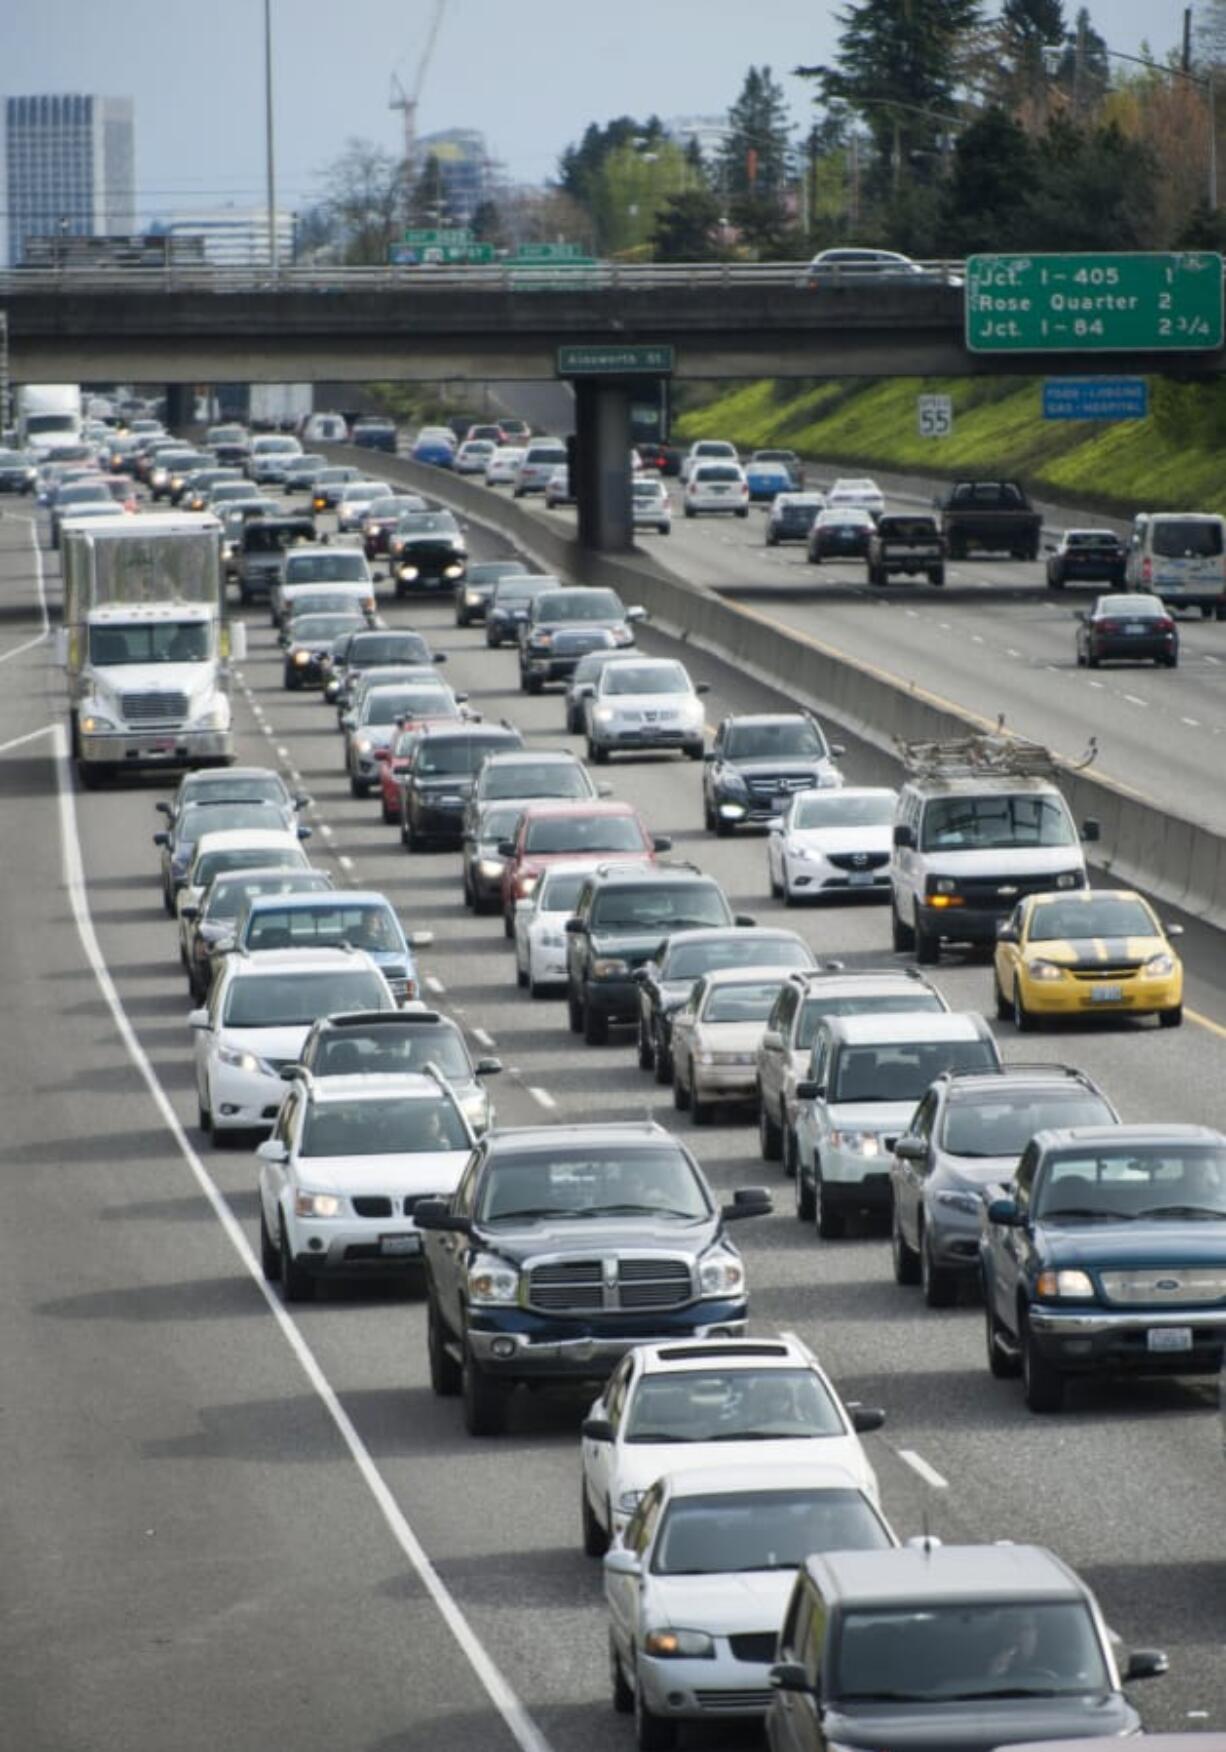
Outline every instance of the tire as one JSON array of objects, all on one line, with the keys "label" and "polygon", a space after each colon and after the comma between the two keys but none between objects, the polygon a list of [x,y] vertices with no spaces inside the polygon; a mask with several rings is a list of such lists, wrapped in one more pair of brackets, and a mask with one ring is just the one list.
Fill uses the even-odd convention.
[{"label": "tire", "polygon": [[581,1478],[580,1489],[580,1509],[583,1553],[590,1558],[601,1558],[609,1548],[609,1536],[592,1511],[585,1482]]},{"label": "tire", "polygon": [[164,910],[168,917],[173,917],[175,912],[174,900],[168,887],[163,882],[162,891],[162,901]]},{"label": "tire", "polygon": [[795,1214],[798,1220],[804,1223],[810,1223],[814,1221],[815,1207],[813,1188],[805,1179],[800,1167],[799,1153],[793,1145],[793,1158],[795,1170],[794,1183]]},{"label": "tire", "polygon": [[369,795],[370,787],[369,782],[350,775],[350,792],[356,798],[365,798]]},{"label": "tire", "polygon": [[615,1713],[628,1715],[634,1712],[634,1694],[625,1677],[611,1634],[609,1640],[609,1656],[612,1704]]},{"label": "tire", "polygon": [[640,1017],[637,1040],[637,1060],[640,1070],[649,1071],[654,1069],[656,1056],[653,1042],[648,1031],[644,1027]]},{"label": "tire", "polygon": [[461,1392],[462,1370],[445,1347],[445,1330],[433,1296],[429,1294],[427,1304],[427,1342],[430,1382],[433,1393],[440,1397],[455,1397]]},{"label": "tire", "polygon": [[674,1066],[672,1087],[673,1091],[673,1105],[676,1110],[682,1112],[688,1112],[691,1105],[691,1095],[688,1086],[684,1085],[678,1069]]},{"label": "tire", "polygon": [[920,1254],[921,1280],[925,1305],[933,1309],[948,1308],[957,1302],[958,1284],[956,1274],[947,1267],[937,1266],[932,1259],[926,1230],[920,1229]]},{"label": "tire", "polygon": [[1100,665],[1100,658],[1087,650],[1085,661],[1085,666],[1092,669],[1097,669]]},{"label": "tire", "polygon": [[397,815],[388,805],[385,796],[381,796],[381,816],[382,820],[385,825],[394,825],[398,819]]},{"label": "tire", "polygon": [[583,1007],[583,1035],[586,1043],[590,1045],[605,1045],[609,1037],[609,1026],[608,1019],[596,1011],[590,1003],[585,999]]},{"label": "tire", "polygon": [[521,689],[529,695],[540,695],[543,688],[543,681],[539,676],[529,675],[521,675]]},{"label": "tire", "polygon": [[696,1126],[706,1127],[712,1123],[714,1115],[714,1107],[712,1103],[701,1099],[691,1090],[690,1100],[689,1104],[691,1121]]},{"label": "tire", "polygon": [[474,1359],[466,1346],[461,1374],[461,1392],[463,1400],[465,1429],[473,1437],[490,1437],[503,1435],[507,1429],[511,1388],[508,1384],[487,1374]]},{"label": "tire", "polygon": [[529,984],[529,978],[528,974],[519,962],[518,957],[516,963],[516,980],[517,986],[521,989],[527,988]]},{"label": "tire", "polygon": [[772,870],[768,858],[768,880],[770,893],[773,898],[781,898],[784,891],[783,885],[779,878],[775,876]]},{"label": "tire", "polygon": [[763,1161],[777,1161],[781,1159],[783,1143],[781,1127],[770,1117],[765,1100],[759,1087],[758,1133],[760,1154]]},{"label": "tire", "polygon": [[504,937],[508,940],[514,939],[514,925],[512,917],[504,911],[503,918]]},{"label": "tire", "polygon": [[783,1174],[787,1179],[795,1179],[797,1171],[797,1156],[795,1136],[791,1128],[785,1124],[782,1128],[782,1146],[781,1155]]},{"label": "tire", "polygon": [[1169,669],[1174,669],[1178,667],[1179,660],[1177,654],[1163,660],[1163,665]]},{"label": "tire", "polygon": [[663,523],[657,526],[658,532],[661,536],[667,536],[671,534],[671,523]]},{"label": "tire", "polygon": [[900,1285],[913,1286],[921,1280],[920,1257],[906,1240],[902,1232],[896,1205],[891,1224],[891,1248],[894,1279]]},{"label": "tire", "polygon": [[748,518],[749,512],[747,508],[745,509],[738,509],[735,514],[738,518],[743,520]]},{"label": "tire", "polygon": [[824,1240],[839,1239],[845,1235],[846,1221],[844,1213],[833,1210],[822,1194],[822,1180],[820,1169],[815,1166],[814,1209],[814,1222],[819,1237]]},{"label": "tire", "polygon": [[261,1270],[265,1282],[276,1283],[280,1276],[280,1257],[279,1250],[268,1231],[263,1209],[261,1204],[259,1228]]},{"label": "tire", "polygon": [[301,683],[300,677],[294,672],[287,668],[284,672],[283,677],[283,684],[286,691],[300,691]]},{"label": "tire", "polygon": [[197,1122],[198,1128],[206,1137],[213,1132],[213,1119],[211,1110],[198,1095],[198,1113]]},{"label": "tire", "polygon": [[932,933],[923,931],[916,920],[914,928],[915,957],[919,965],[937,965],[940,957],[940,938]]},{"label": "tire", "polygon": [[568,1009],[568,1024],[570,1032],[577,1034],[583,1033],[584,1023],[584,1015],[582,1002],[574,997],[573,993],[568,989],[567,999]]},{"label": "tire", "polygon": [[598,765],[607,764],[609,759],[609,753],[608,749],[600,745],[593,744],[589,738],[588,747],[588,757],[591,762]]},{"label": "tire", "polygon": [[673,1075],[673,1065],[670,1051],[658,1029],[655,1034],[654,1047],[654,1064],[655,1080],[658,1085],[666,1086],[671,1083]]},{"label": "tire", "polygon": [[1175,1028],[1182,1026],[1183,1014],[1182,1005],[1178,1005],[1158,1013],[1159,1026],[1164,1029]]},{"label": "tire", "polygon": [[705,751],[705,744],[701,742],[689,744],[684,750],[688,758],[694,762],[700,762],[704,759]]},{"label": "tire", "polygon": [[733,824],[716,813],[713,818],[713,829],[717,838],[726,838],[731,837],[734,831]]},{"label": "tire", "polygon": [[283,1225],[279,1232],[279,1274],[282,1297],[286,1303],[296,1304],[314,1301],[315,1281],[292,1257]]},{"label": "tire", "polygon": [[1030,1332],[1028,1321],[1023,1317],[1020,1323],[1021,1368],[1024,1402],[1033,1413],[1044,1414],[1057,1412],[1063,1408],[1066,1377],[1062,1371],[1040,1354]]},{"label": "tire", "polygon": [[636,1682],[633,1697],[637,1752],[673,1752],[677,1739],[677,1723],[672,1719],[660,1717],[651,1712],[643,1699],[643,1686],[641,1676],[636,1675]]},{"label": "tire", "polygon": [[997,1020],[1006,1021],[1012,1019],[1013,1011],[1010,1002],[1006,999],[1000,986],[998,978],[994,971],[993,978],[994,1003]]},{"label": "tire", "polygon": [[927,575],[929,583],[935,587],[944,587],[946,581],[945,576],[945,568],[943,566],[930,569]]},{"label": "tire", "polygon": [[915,937],[912,927],[903,922],[898,913],[896,903],[892,900],[891,904],[892,920],[892,941],[894,950],[900,952],[907,952],[913,950],[915,945]]},{"label": "tire", "polygon": [[1015,977],[1012,1005],[1012,1017],[1016,1028],[1019,1033],[1031,1032],[1035,1026],[1035,1021],[1031,1014],[1026,1010],[1021,993],[1020,983]]},{"label": "tire", "polygon": [[684,515],[688,521],[694,518],[696,514],[694,510],[687,505],[684,509]]}]

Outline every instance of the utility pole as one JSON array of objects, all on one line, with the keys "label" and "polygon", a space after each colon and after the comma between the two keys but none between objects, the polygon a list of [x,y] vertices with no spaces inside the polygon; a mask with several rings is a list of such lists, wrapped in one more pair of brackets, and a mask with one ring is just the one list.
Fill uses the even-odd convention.
[{"label": "utility pole", "polygon": [[265,70],[265,113],[268,247],[269,267],[274,276],[279,272],[279,254],[276,224],[276,206],[274,152],[271,0],[264,0]]},{"label": "utility pole", "polygon": [[1192,20],[1193,15],[1191,6],[1184,9],[1183,22],[1181,66],[1184,74],[1190,73],[1191,65],[1191,42]]}]

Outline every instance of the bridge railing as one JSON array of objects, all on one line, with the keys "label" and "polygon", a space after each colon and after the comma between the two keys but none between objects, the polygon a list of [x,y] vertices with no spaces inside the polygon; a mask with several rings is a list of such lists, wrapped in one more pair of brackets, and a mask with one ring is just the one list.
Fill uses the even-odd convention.
[{"label": "bridge railing", "polygon": [[463,290],[501,292],[686,289],[702,290],[723,287],[799,287],[905,283],[962,285],[964,264],[958,260],[915,263],[916,273],[880,275],[867,273],[862,267],[823,267],[819,281],[811,278],[807,262],[789,261],[768,263],[629,264],[606,262],[588,264],[503,262],[487,265],[387,265],[367,267],[286,266],[275,273],[266,268],[199,265],[133,267],[96,265],[17,269],[0,273],[0,299],[16,295],[139,292],[237,294],[332,293],[346,291],[402,291],[407,293]]}]

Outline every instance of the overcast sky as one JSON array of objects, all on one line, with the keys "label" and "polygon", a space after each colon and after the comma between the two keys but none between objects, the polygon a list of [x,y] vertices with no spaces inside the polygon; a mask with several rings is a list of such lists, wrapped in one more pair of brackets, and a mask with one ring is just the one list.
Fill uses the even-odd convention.
[{"label": "overcast sky", "polygon": [[[793,65],[829,60],[837,44],[836,4],[822,0],[449,0],[418,110],[420,132],[462,125],[483,130],[493,154],[516,180],[541,181],[553,172],[559,152],[587,126],[617,115],[719,115],[734,101],[748,65],[768,63],[782,79],[798,125],[809,117],[812,90],[787,72]],[[224,204],[251,205],[264,200],[262,0],[125,0],[113,7],[91,0],[1,0],[0,90],[5,94],[82,92],[135,98],[138,209],[142,219]],[[387,108],[391,71],[411,85],[434,0],[272,0],[278,205],[297,211],[319,193],[319,174],[353,135],[399,150],[402,121]],[[1112,48],[1135,54],[1144,39],[1159,57],[1180,40],[1183,0],[1090,0],[1091,17]]]}]

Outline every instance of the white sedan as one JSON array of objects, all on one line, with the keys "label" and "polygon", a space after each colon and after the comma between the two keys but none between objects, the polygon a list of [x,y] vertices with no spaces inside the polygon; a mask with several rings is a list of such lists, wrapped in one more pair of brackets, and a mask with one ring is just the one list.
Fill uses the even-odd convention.
[{"label": "white sedan", "polygon": [[693,760],[703,760],[705,713],[700,695],[710,691],[707,684],[694,685],[684,665],[673,659],[644,659],[607,664],[598,675],[592,695],[584,702],[588,759],[599,764],[608,760],[610,753],[622,750],[680,748]]},{"label": "white sedan", "polygon": [[453,467],[456,473],[465,475],[484,474],[496,449],[495,443],[488,439],[475,439],[463,442],[457,451]]},{"label": "white sedan", "polygon": [[567,982],[565,922],[573,913],[583,879],[599,860],[559,863],[548,867],[533,892],[516,901],[514,933],[517,982],[528,989],[533,998],[544,995],[549,988],[564,988]]},{"label": "white sedan", "polygon": [[634,529],[646,528],[656,530],[661,536],[671,533],[672,509],[668,492],[663,482],[658,476],[641,474],[632,480],[632,524]]},{"label": "white sedan", "polygon": [[892,834],[897,792],[885,787],[846,787],[799,792],[792,798],[777,825],[772,826],[766,843],[770,892],[792,906],[808,898],[864,892],[889,895]]},{"label": "white sedan", "polygon": [[524,447],[512,446],[500,446],[495,449],[485,465],[484,479],[486,486],[514,485],[518,473],[519,465],[525,453]]},{"label": "white sedan", "polygon": [[763,1717],[773,1697],[770,1669],[798,1567],[814,1554],[835,1551],[892,1549],[900,1542],[870,1497],[837,1466],[802,1464],[720,1464],[708,1469],[666,1473],[654,1482],[627,1528],[624,1546],[609,1551],[603,1560],[614,1709],[637,1715],[639,1747],[672,1745],[679,1721]]},{"label": "white sedan", "polygon": [[840,478],[833,483],[827,495],[827,506],[832,509],[859,507],[865,509],[875,518],[884,513],[885,503],[884,494],[876,482],[870,478]]},{"label": "white sedan", "polygon": [[885,1416],[880,1410],[844,1405],[811,1351],[798,1338],[780,1335],[751,1342],[713,1339],[637,1346],[618,1364],[583,1425],[581,1497],[583,1544],[588,1555],[597,1556],[620,1537],[649,1486],[662,1473],[718,1464],[821,1465],[841,1468],[876,1503],[879,1485],[858,1433],[880,1428]]}]

